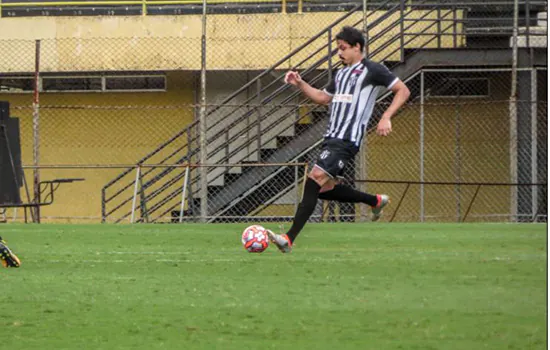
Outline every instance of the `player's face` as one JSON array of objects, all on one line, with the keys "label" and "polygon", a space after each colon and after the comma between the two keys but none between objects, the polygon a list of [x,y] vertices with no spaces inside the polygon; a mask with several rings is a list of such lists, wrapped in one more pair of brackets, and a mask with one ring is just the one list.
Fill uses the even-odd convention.
[{"label": "player's face", "polygon": [[361,60],[362,56],[362,52],[361,52],[359,44],[352,46],[345,41],[341,40],[337,40],[338,55],[342,62],[346,65],[354,64]]}]

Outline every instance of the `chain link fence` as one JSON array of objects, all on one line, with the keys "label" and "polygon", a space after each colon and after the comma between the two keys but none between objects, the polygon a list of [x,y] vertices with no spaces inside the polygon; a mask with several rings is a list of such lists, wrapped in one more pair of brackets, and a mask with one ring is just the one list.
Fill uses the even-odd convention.
[{"label": "chain link fence", "polygon": [[[369,1],[366,12],[361,9],[363,2],[291,1],[241,5],[247,14],[236,11],[238,3],[207,5],[207,16],[201,17],[202,7],[168,18],[158,17],[167,9],[149,7],[147,17],[74,18],[74,27],[59,30],[78,34],[50,38],[46,29],[38,47],[35,40],[0,37],[0,100],[11,103],[11,115],[19,120],[22,160],[27,188],[20,187],[23,203],[37,201],[33,164],[40,166],[38,182],[59,179],[85,179],[58,185],[53,203],[40,209],[42,222],[178,222],[291,221],[299,201],[304,177],[314,164],[328,118],[326,107],[314,105],[281,80],[288,69],[297,69],[310,84],[322,89],[339,65],[333,37],[346,24],[362,29],[368,40],[367,55],[384,63],[406,82],[413,95],[393,121],[394,134],[386,139],[373,135],[373,128],[392,98],[381,94],[361,154],[349,168],[344,181],[350,185],[372,193],[389,193],[393,200],[385,215],[385,221],[521,221],[546,220],[547,136],[547,68],[535,62],[512,68],[513,1],[504,1],[499,5],[412,1]],[[326,221],[368,221],[366,206],[320,202],[311,220]],[[521,3],[519,16],[518,44],[521,50],[524,34],[534,32],[538,39],[547,37],[538,24],[539,2]],[[24,208],[1,209],[0,220],[25,221]],[[510,99],[512,75],[517,74],[518,100]],[[36,85],[35,70],[38,62],[40,77]],[[448,60],[447,52],[463,59]]]}]

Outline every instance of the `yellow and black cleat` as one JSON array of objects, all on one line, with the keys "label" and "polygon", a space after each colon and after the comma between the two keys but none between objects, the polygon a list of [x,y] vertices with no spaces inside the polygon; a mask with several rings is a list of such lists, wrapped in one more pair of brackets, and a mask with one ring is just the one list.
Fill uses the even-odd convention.
[{"label": "yellow and black cleat", "polygon": [[6,244],[6,243],[0,236],[0,261],[2,265],[3,266],[7,268],[10,267],[20,267],[21,263],[19,258],[12,252]]}]

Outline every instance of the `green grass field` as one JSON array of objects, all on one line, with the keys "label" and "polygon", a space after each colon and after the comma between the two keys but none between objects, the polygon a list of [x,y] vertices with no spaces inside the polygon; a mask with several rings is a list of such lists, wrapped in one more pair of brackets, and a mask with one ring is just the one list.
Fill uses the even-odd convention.
[{"label": "green grass field", "polygon": [[1,349],[10,349],[384,349],[547,349],[547,226],[538,224],[349,224],[308,224],[301,235],[291,255],[283,255],[272,246],[262,254],[249,254],[240,245],[240,233],[246,225],[25,225],[11,224],[0,226],[0,234],[22,261],[22,268],[0,270],[2,285]]}]

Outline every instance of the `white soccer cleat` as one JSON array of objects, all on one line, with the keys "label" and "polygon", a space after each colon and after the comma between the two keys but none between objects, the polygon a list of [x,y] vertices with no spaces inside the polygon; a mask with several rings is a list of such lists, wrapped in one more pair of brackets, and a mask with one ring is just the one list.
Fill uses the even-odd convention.
[{"label": "white soccer cleat", "polygon": [[267,228],[266,232],[267,231],[270,241],[277,246],[278,249],[283,253],[290,253],[292,250],[292,244],[290,240],[286,234],[280,235],[273,232]]},{"label": "white soccer cleat", "polygon": [[372,207],[372,221],[378,221],[382,215],[383,209],[389,202],[390,204],[390,198],[388,195],[384,194],[377,194],[378,203],[376,207]]}]

